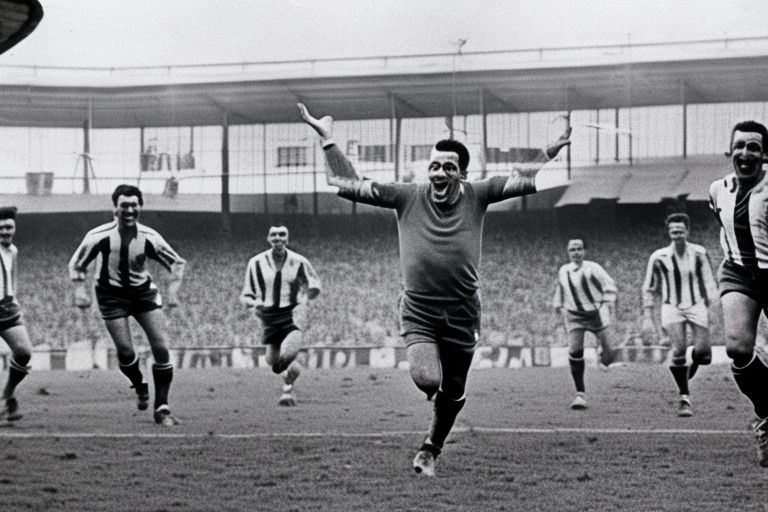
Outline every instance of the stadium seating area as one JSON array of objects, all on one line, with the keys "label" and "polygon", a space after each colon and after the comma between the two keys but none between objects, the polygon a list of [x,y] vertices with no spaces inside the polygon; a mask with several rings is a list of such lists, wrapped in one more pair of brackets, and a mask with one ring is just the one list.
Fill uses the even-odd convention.
[{"label": "stadium seating area", "polygon": [[[640,289],[648,257],[653,250],[668,243],[662,221],[664,212],[633,211],[629,206],[614,212],[610,222],[593,208],[559,212],[555,221],[553,211],[489,214],[486,223],[481,271],[483,310],[483,343],[494,345],[561,345],[566,343],[560,321],[550,306],[557,267],[566,262],[565,245],[569,237],[584,237],[587,243],[587,257],[601,263],[616,281],[620,292],[614,334],[618,343],[633,339],[639,331]],[[327,217],[323,220],[285,219],[291,230],[291,247],[309,258],[323,281],[323,293],[310,309],[308,334],[311,345],[350,346],[377,346],[398,344],[396,302],[400,288],[400,270],[395,219],[380,215],[359,215],[354,220],[349,216]],[[166,309],[171,345],[201,347],[250,345],[259,343],[258,321],[241,306],[238,300],[247,261],[255,253],[269,248],[264,236],[268,219],[262,219],[230,236],[217,235],[216,230],[170,229],[166,226],[156,226],[189,263],[179,308]],[[95,306],[85,313],[71,306],[71,289],[66,270],[68,260],[84,232],[51,234],[42,229],[20,233],[17,243],[19,247],[19,296],[34,343],[62,347],[70,342],[108,337]],[[706,211],[694,216],[694,229],[690,239],[706,246],[715,265],[722,257],[717,241],[717,226]],[[153,266],[153,274],[163,291],[167,275],[161,267]],[[720,317],[714,320],[713,342],[721,339]]]}]

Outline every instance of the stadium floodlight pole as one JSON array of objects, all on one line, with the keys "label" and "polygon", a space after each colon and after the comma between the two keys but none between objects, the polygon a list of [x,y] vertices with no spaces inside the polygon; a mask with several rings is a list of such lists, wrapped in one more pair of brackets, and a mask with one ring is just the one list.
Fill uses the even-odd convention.
[{"label": "stadium floodlight pole", "polygon": [[449,138],[454,140],[454,122],[457,115],[457,59],[462,53],[462,49],[468,40],[465,38],[459,38],[458,40],[449,42],[451,45],[456,46],[456,52],[452,58],[453,62],[452,71],[452,116],[449,124],[448,122],[449,134]]}]

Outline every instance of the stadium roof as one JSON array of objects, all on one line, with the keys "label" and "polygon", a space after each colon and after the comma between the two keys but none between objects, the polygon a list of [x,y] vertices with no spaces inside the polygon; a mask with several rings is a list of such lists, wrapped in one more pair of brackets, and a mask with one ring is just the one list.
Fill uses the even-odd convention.
[{"label": "stadium roof", "polygon": [[686,158],[662,158],[648,159],[631,166],[625,164],[605,165],[573,169],[571,183],[554,206],[587,204],[593,200],[600,199],[616,200],[620,204],[636,204],[659,203],[666,199],[676,199],[683,198],[693,201],[709,201],[708,190],[709,184],[730,172],[731,166],[730,162],[722,156],[706,155],[697,155]]},{"label": "stadium roof", "polygon": [[305,102],[314,113],[328,113],[339,119],[387,119],[395,114],[400,117],[443,117],[455,112],[460,115],[501,112],[557,111],[693,103],[768,101],[765,79],[768,74],[768,37],[636,45],[601,45],[572,48],[547,48],[513,51],[253,63],[192,66],[117,68],[80,68],[0,66],[0,126],[81,127],[90,116],[94,128],[158,126],[222,125],[226,111],[229,124],[299,122],[295,102]]}]

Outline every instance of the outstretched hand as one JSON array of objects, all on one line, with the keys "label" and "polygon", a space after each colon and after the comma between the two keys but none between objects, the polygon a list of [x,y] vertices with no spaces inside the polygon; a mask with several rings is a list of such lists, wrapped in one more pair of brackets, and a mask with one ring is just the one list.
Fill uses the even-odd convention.
[{"label": "outstretched hand", "polygon": [[571,144],[570,135],[571,137],[572,127],[568,126],[563,134],[555,141],[546,146],[546,151],[545,149],[548,159],[553,159],[559,152],[563,147]]},{"label": "outstretched hand", "polygon": [[305,105],[302,103],[296,103],[300,111],[303,121],[312,127],[318,134],[323,141],[329,140],[332,135],[332,130],[333,118],[330,116],[325,116],[319,119],[312,116]]}]

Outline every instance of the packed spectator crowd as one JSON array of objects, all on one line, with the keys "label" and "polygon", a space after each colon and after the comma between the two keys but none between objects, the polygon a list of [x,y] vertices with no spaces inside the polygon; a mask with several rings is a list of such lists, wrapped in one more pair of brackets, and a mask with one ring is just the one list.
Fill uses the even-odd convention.
[{"label": "packed spectator crowd", "polygon": [[[551,306],[557,268],[567,261],[565,246],[569,237],[583,237],[587,244],[587,258],[599,262],[617,282],[619,299],[612,334],[616,344],[627,343],[640,336],[640,289],[648,257],[653,250],[669,243],[661,219],[643,222],[628,221],[598,228],[582,222],[578,231],[552,221],[550,216],[522,215],[506,214],[490,215],[485,229],[481,273],[483,311],[481,340],[486,345],[565,345],[563,325]],[[322,280],[323,292],[309,307],[307,338],[313,346],[393,346],[399,343],[396,305],[400,289],[400,266],[395,222],[381,221],[382,216],[362,216],[354,222],[326,222],[323,227],[291,226],[291,219],[284,219],[291,229],[290,247],[309,258]],[[259,344],[258,320],[241,305],[238,299],[249,257],[268,248],[265,229],[257,228],[251,233],[199,235],[160,230],[174,247],[189,263],[177,308],[165,308],[171,345],[177,347],[249,346]],[[19,298],[25,310],[26,320],[34,344],[46,343],[53,347],[65,347],[74,341],[109,339],[96,307],[83,311],[72,306],[72,290],[66,270],[67,262],[80,239],[39,233],[19,239]],[[717,225],[707,216],[695,218],[690,240],[705,245],[715,268],[722,257],[717,241]],[[712,341],[719,344],[722,339],[721,315],[717,312],[712,323]],[[162,292],[167,287],[167,273],[157,265],[152,273]],[[135,334],[140,340],[141,329],[134,329]]]}]

